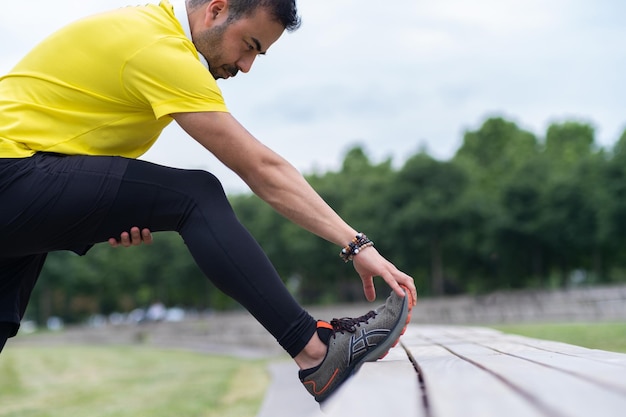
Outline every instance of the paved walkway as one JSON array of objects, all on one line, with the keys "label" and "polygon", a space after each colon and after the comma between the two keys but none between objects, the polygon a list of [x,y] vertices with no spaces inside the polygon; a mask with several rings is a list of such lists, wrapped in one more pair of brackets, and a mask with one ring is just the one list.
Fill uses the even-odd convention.
[{"label": "paved walkway", "polygon": [[298,368],[294,362],[290,360],[275,362],[270,364],[269,369],[272,382],[268,390],[260,411],[257,417],[323,417],[324,413],[320,409],[319,405],[302,386],[297,375]]}]

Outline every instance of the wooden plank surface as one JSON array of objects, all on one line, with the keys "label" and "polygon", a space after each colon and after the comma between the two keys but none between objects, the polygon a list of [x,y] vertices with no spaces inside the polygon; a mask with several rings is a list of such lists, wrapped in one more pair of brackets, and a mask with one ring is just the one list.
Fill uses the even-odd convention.
[{"label": "wooden plank surface", "polygon": [[510,395],[510,389],[490,373],[483,372],[467,361],[460,358],[441,346],[425,346],[412,347],[410,351],[418,365],[423,381],[429,415],[435,417],[464,417],[475,416],[479,417],[498,416],[497,412],[510,409],[510,413],[506,413],[507,417],[533,417],[544,416],[523,398],[516,395]]},{"label": "wooden plank surface", "polygon": [[384,360],[364,364],[359,371],[344,384],[339,389],[331,398],[322,405],[323,414],[328,417],[365,416],[422,417],[427,417],[426,411],[423,405],[418,380],[418,376],[412,364],[408,359],[406,353],[400,346],[391,350],[389,354]]},{"label": "wooden plank surface", "polygon": [[323,414],[328,417],[355,415],[363,417],[385,416],[404,417],[626,417],[626,355],[580,347],[556,342],[546,341],[505,334],[491,329],[472,327],[410,325],[397,348],[393,348],[384,360],[366,364],[352,377],[322,407]]},{"label": "wooden plank surface", "polygon": [[465,417],[514,416],[587,417],[592,416],[609,417],[626,415],[626,355],[581,348],[576,346],[506,335],[489,329],[439,326],[411,326],[402,339],[402,345],[420,372],[427,400],[429,417],[446,417],[461,416]]}]

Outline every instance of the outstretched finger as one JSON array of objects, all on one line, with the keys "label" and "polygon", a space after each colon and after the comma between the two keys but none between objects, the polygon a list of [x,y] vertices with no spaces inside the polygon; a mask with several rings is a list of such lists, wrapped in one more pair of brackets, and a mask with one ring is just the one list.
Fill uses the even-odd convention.
[{"label": "outstretched finger", "polygon": [[383,276],[383,278],[397,295],[402,297],[407,296],[412,307],[416,305],[417,299],[417,291],[415,287],[413,278],[404,273],[400,271],[396,271],[394,275],[390,273],[388,276]]},{"label": "outstretched finger", "polygon": [[375,300],[376,298],[376,293],[373,281],[373,277],[371,276],[361,276],[361,277],[363,284],[363,288],[364,294],[367,300],[371,302]]},{"label": "outstretched finger", "polygon": [[404,277],[403,282],[400,283],[401,287],[406,290],[407,296],[411,297],[410,298],[411,306],[415,306],[416,305],[418,296],[417,291],[413,278],[403,273]]},{"label": "outstretched finger", "polygon": [[403,297],[406,295],[402,285],[398,283],[398,282],[394,277],[390,275],[388,279],[386,276],[382,276],[385,281],[398,296]]}]

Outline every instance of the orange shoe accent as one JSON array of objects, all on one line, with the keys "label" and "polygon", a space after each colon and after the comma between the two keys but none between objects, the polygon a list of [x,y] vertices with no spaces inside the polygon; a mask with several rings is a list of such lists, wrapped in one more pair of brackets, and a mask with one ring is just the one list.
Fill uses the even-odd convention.
[{"label": "orange shoe accent", "polygon": [[400,286],[405,290],[407,295],[410,299],[409,300],[409,312],[417,303],[417,299],[413,297],[413,295],[412,293],[406,286],[402,285]]},{"label": "orange shoe accent", "polygon": [[329,380],[323,388],[319,391],[316,390],[316,386],[315,381],[307,381],[303,382],[303,385],[311,385],[311,389],[314,394],[317,395],[321,394],[328,389],[332,382],[335,378],[339,370],[337,367],[336,369]]},{"label": "orange shoe accent", "polygon": [[318,320],[317,323],[317,328],[326,328],[332,330],[333,330],[333,326],[329,323],[321,320]]}]

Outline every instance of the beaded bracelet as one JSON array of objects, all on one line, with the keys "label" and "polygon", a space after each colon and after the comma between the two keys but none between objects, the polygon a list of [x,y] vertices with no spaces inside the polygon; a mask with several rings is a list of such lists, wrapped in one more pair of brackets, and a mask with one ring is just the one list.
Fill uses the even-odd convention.
[{"label": "beaded bracelet", "polygon": [[350,261],[363,249],[367,247],[374,246],[374,244],[366,235],[362,233],[358,233],[352,240],[348,245],[347,245],[340,251],[339,256],[346,262]]}]

